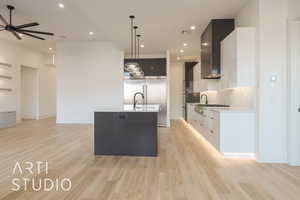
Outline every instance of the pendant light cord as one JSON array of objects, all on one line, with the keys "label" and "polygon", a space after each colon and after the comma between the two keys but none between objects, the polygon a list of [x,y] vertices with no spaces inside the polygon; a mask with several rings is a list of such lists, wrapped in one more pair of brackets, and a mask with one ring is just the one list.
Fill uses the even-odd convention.
[{"label": "pendant light cord", "polygon": [[136,60],[137,56],[137,45],[136,47],[137,43],[137,36],[136,32],[138,28],[137,26],[134,26],[134,33],[135,37],[134,46],[134,55]]},{"label": "pendant light cord", "polygon": [[131,15],[130,17],[131,21],[131,58],[133,58],[133,21],[135,17],[136,16]]}]

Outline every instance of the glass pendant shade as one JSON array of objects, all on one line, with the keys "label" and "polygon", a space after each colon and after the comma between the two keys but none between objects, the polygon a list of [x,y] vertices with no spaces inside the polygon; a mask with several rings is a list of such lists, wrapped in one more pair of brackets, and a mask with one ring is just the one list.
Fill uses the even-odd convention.
[{"label": "glass pendant shade", "polygon": [[126,63],[125,66],[125,70],[129,72],[132,72],[140,69],[140,67],[138,63],[134,62],[129,62],[131,63]]}]

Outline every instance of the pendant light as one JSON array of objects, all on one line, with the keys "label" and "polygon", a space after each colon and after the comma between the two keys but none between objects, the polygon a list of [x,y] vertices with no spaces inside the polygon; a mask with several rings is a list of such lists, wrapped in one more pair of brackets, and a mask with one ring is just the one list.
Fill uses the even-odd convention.
[{"label": "pendant light", "polygon": [[[134,29],[134,20],[135,16],[132,15],[128,18],[130,18],[131,24],[131,58],[132,60],[134,56],[133,51],[133,39],[135,40],[133,33]],[[131,73],[139,68],[139,64],[136,62],[130,62],[125,64],[125,70],[129,72],[130,73]],[[136,55],[135,58],[136,60]],[[134,45],[136,45],[135,43]],[[136,47],[135,48],[136,50]]]},{"label": "pendant light", "polygon": [[[140,34],[136,35],[137,44],[136,42],[137,50],[137,57],[139,60],[140,56],[140,39],[141,35]],[[139,66],[139,70],[135,73],[135,75],[141,78],[145,77],[144,76],[144,73],[141,67],[142,66]]]},{"label": "pendant light", "polygon": [[130,52],[132,62],[126,63],[125,66],[125,70],[129,72],[130,76],[136,79],[140,79],[144,77],[144,73],[137,60],[139,57],[139,45],[140,35],[138,34],[137,33],[138,26],[134,26],[134,22],[135,16],[132,15],[129,17],[131,21],[131,54]]},{"label": "pendant light", "polygon": [[137,43],[138,51],[137,49],[138,52],[137,53],[139,59],[140,45],[140,39],[141,35],[139,33],[137,36]]},{"label": "pendant light", "polygon": [[[135,26],[133,27],[134,31],[134,58],[137,59],[139,58],[139,46],[138,48],[139,42],[139,37],[137,33],[138,26]],[[144,77],[144,74],[141,67],[140,68],[140,64],[139,66],[135,68],[132,72],[133,79],[134,78],[140,79]]]}]

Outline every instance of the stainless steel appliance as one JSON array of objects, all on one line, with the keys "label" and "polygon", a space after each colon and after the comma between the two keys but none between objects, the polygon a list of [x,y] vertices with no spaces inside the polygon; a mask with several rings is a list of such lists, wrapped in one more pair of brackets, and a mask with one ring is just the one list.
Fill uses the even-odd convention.
[{"label": "stainless steel appliance", "polygon": [[140,92],[144,94],[144,99],[140,98],[141,99],[136,99],[144,102],[143,103],[148,105],[155,104],[159,104],[160,106],[160,111],[158,114],[158,126],[167,126],[167,81],[165,77],[163,78],[149,78],[145,77],[145,79],[136,79],[138,80],[126,79],[124,81],[124,103],[127,104],[133,104],[133,98],[135,93]]}]

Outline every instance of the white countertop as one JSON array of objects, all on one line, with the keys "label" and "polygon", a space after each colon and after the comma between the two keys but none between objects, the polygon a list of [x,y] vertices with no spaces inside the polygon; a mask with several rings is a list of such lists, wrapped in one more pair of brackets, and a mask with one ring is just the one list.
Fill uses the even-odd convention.
[{"label": "white countertop", "polygon": [[115,108],[110,108],[108,107],[104,108],[99,108],[94,111],[96,112],[159,112],[160,110],[160,105],[158,104],[154,104],[142,105],[138,104],[135,109],[134,109],[132,104],[126,104],[123,106],[124,107],[119,109]]},{"label": "white countertop", "polygon": [[[223,112],[221,113],[230,112],[236,112],[243,113],[241,112],[248,113],[255,113],[255,109],[254,108],[244,107],[202,107],[203,110],[207,110],[217,112]],[[196,106],[198,105],[194,105],[192,106]]]},{"label": "white countertop", "polygon": [[209,107],[208,109],[213,111],[220,112],[241,112],[250,113],[255,112],[255,110],[251,108],[241,107]]}]

